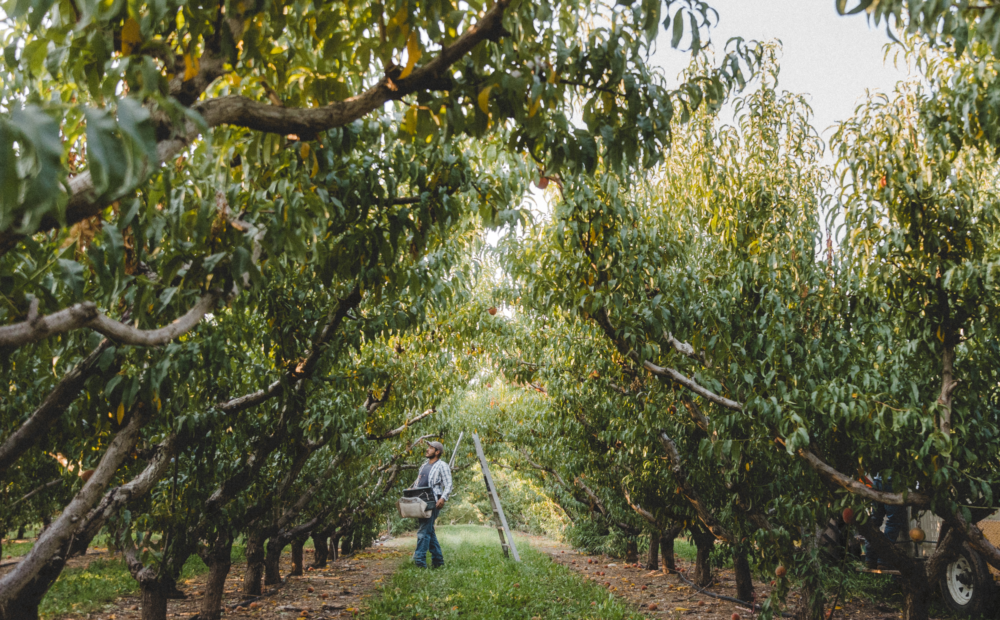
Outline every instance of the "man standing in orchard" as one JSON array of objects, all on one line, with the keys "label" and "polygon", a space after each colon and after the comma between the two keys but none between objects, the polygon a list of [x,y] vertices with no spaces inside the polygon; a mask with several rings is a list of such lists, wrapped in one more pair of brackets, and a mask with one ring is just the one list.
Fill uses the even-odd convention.
[{"label": "man standing in orchard", "polygon": [[443,566],[444,562],[443,554],[434,529],[436,519],[440,511],[452,492],[452,477],[449,464],[441,458],[444,451],[443,445],[436,441],[429,441],[426,453],[427,460],[421,467],[413,488],[426,487],[431,487],[435,500],[435,506],[430,517],[418,519],[419,525],[416,550],[414,556],[414,561],[417,566],[426,568],[426,555],[429,549],[432,556],[432,568],[439,568]]}]

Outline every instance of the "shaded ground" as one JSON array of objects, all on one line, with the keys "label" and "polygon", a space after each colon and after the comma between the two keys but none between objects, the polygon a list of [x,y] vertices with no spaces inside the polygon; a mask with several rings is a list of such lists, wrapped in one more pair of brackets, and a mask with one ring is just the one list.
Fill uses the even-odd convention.
[{"label": "shaded ground", "polygon": [[[659,571],[648,571],[640,566],[625,565],[621,560],[603,556],[591,556],[574,551],[571,547],[540,537],[530,537],[533,546],[551,557],[554,561],[603,586],[616,595],[626,598],[648,616],[655,618],[674,618],[681,615],[699,620],[730,620],[734,612],[747,619],[751,614],[749,608],[732,602],[715,599],[682,581],[677,575],[669,575]],[[875,603],[856,598],[838,602],[834,618],[860,620],[896,620],[903,617],[899,609],[883,603]],[[706,590],[716,594],[736,597],[735,577],[731,568],[716,571],[716,583]],[[755,591],[758,601],[766,599],[772,589],[769,583],[755,582]],[[677,557],[677,568],[689,574],[695,569],[693,563]],[[789,608],[797,602],[797,594],[791,594],[788,602]]]},{"label": "shaded ground", "polygon": [[[288,576],[291,566],[290,554],[286,552],[282,557],[281,566],[283,584],[265,587],[265,595],[254,601],[253,608],[241,595],[245,563],[234,564],[226,585],[224,618],[243,618],[257,620],[290,620],[302,617],[312,619],[351,617],[357,615],[367,599],[395,569],[405,554],[396,547],[406,539],[392,541],[388,544],[364,550],[330,563],[326,569],[307,570],[301,577]],[[117,599],[107,605],[104,610],[87,614],[68,614],[59,617],[65,620],[83,618],[90,620],[127,620],[140,618],[140,597],[138,593]],[[189,598],[168,601],[168,618],[187,618],[198,613],[207,574],[179,582],[178,586]],[[313,549],[305,549],[305,566],[313,562]]]},{"label": "shaded ground", "polygon": [[[547,618],[575,618],[636,617],[711,620],[730,620],[734,612],[747,620],[754,616],[746,606],[713,598],[682,581],[678,576],[627,565],[614,558],[577,553],[570,546],[542,537],[516,535],[519,548],[528,561],[519,568],[501,557],[494,529],[470,526],[440,527],[439,533],[446,550],[446,571],[428,574],[417,571],[408,561],[416,541],[413,535],[401,537],[330,563],[326,569],[309,570],[301,577],[290,577],[290,554],[283,555],[281,566],[284,583],[269,587],[253,607],[240,596],[245,563],[235,563],[227,580],[224,617],[244,620],[304,620],[364,616],[371,618],[498,618],[502,617]],[[866,599],[845,597],[838,605],[834,619],[869,620],[897,620],[902,614],[887,598]],[[139,620],[139,597],[137,592],[110,602],[98,612],[56,615],[61,620]],[[197,614],[207,575],[203,574],[180,582],[179,587],[189,598],[169,601],[168,618],[188,618]],[[707,591],[735,598],[735,583],[732,569],[717,570],[717,581]],[[560,570],[552,573],[536,565],[543,558],[575,573],[585,581],[578,583]],[[109,557],[104,548],[73,561],[80,567]],[[770,583],[754,582],[758,601],[766,598],[771,590]],[[694,564],[678,556],[677,567],[690,573]],[[311,565],[313,549],[305,549],[305,566]],[[610,615],[613,601],[626,604]],[[559,589],[559,595],[546,596],[545,589]],[[531,588],[539,593],[521,602]],[[439,610],[438,598],[450,601]],[[522,613],[533,605],[533,616]],[[506,579],[510,588],[497,587]],[[512,612],[506,606],[518,601]],[[788,603],[793,605],[797,597],[793,594]],[[477,564],[472,569],[461,562]],[[472,605],[474,597],[483,599]]]}]

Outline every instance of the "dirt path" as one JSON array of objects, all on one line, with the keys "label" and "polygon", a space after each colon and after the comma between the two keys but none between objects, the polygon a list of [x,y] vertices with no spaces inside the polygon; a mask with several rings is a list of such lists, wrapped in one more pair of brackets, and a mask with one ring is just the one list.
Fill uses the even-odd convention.
[{"label": "dirt path", "polygon": [[[292,566],[290,554],[286,552],[281,559],[282,584],[264,587],[265,595],[252,605],[237,606],[244,601],[241,592],[245,563],[234,564],[226,583],[223,618],[255,620],[292,620],[303,617],[309,620],[357,616],[365,605],[366,599],[386,581],[409,553],[405,546],[412,545],[413,538],[391,539],[384,544],[363,550],[329,563],[326,569],[308,569],[301,577],[288,576]],[[198,613],[207,574],[178,583],[179,589],[188,595],[187,599],[169,600],[167,618],[188,618]],[[89,620],[137,620],[140,616],[140,597],[137,593],[111,602],[105,611],[89,613]],[[306,549],[304,553],[304,565],[308,567],[313,562],[313,549]],[[61,620],[69,620],[77,615],[67,615]]]},{"label": "dirt path", "polygon": [[[541,537],[528,537],[536,549],[547,554],[554,560],[590,580],[595,581],[636,605],[641,612],[652,618],[675,618],[683,616],[699,620],[730,620],[735,612],[746,620],[753,615],[748,607],[710,597],[685,583],[679,576],[667,574],[661,571],[650,571],[639,565],[627,565],[619,559],[576,552],[569,546]],[[834,618],[858,620],[896,620],[902,616],[898,609],[886,605],[855,599],[838,603]],[[716,582],[707,590],[713,593],[731,597],[736,597],[735,575],[731,569],[716,570]],[[754,582],[758,602],[766,599],[772,589],[769,583]],[[690,575],[694,569],[693,563],[677,557],[677,568]],[[793,593],[789,598],[789,608],[797,602],[798,595]]]}]

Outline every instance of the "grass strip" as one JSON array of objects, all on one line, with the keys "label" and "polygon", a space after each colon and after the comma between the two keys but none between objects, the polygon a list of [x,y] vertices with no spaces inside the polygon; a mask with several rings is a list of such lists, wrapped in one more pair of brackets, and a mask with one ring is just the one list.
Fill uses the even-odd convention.
[{"label": "grass strip", "polygon": [[503,558],[496,530],[477,526],[443,526],[436,530],[444,551],[446,567],[437,570],[419,569],[407,559],[365,613],[368,618],[414,620],[457,618],[503,620],[586,618],[609,620],[641,620],[643,616],[602,587],[587,581],[531,548],[525,539],[515,538],[523,562],[519,563]]},{"label": "grass strip", "polygon": [[[138,584],[131,575],[122,559],[118,558],[92,560],[86,568],[65,568],[41,602],[39,613],[44,620],[67,614],[86,614],[103,609],[111,605],[120,597],[138,592]],[[208,568],[198,556],[191,556],[184,565],[179,581],[182,582],[207,572]],[[232,556],[234,562],[245,561],[244,548],[234,547]]]}]

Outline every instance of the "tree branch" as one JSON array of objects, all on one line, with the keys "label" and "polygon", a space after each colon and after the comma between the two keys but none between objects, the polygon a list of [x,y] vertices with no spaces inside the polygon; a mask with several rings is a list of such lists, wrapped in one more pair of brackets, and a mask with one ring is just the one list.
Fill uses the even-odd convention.
[{"label": "tree branch", "polygon": [[384,434],[377,436],[368,434],[367,439],[371,441],[382,441],[402,434],[408,427],[421,421],[436,412],[436,408],[431,408],[403,423],[403,425]]},{"label": "tree branch", "polygon": [[150,417],[143,408],[133,412],[127,425],[115,435],[91,477],[53,523],[42,533],[25,558],[20,561],[15,568],[0,578],[0,616],[9,613],[8,606],[15,601],[20,593],[76,534],[81,520],[90,510],[102,495],[105,488],[138,440],[141,429]]},{"label": "tree branch", "polygon": [[99,358],[111,345],[110,340],[103,340],[92,352],[64,376],[29,418],[0,445],[0,473],[5,471],[44,434],[48,428],[69,406],[79,394],[88,378],[97,372]]},{"label": "tree branch", "polygon": [[923,493],[915,491],[910,491],[906,493],[890,493],[873,489],[852,478],[841,473],[826,463],[810,450],[800,449],[797,454],[810,465],[828,483],[841,487],[855,495],[871,501],[892,505],[907,505],[920,508],[930,508],[931,498]]},{"label": "tree branch", "polygon": [[31,342],[39,341],[53,335],[81,328],[88,327],[115,341],[125,344],[140,346],[155,346],[165,344],[192,329],[213,306],[221,295],[221,291],[212,291],[202,296],[199,300],[186,314],[164,327],[152,330],[140,330],[109,318],[98,310],[94,302],[84,302],[43,317],[29,317],[27,321],[0,327],[0,348],[15,348]]}]

